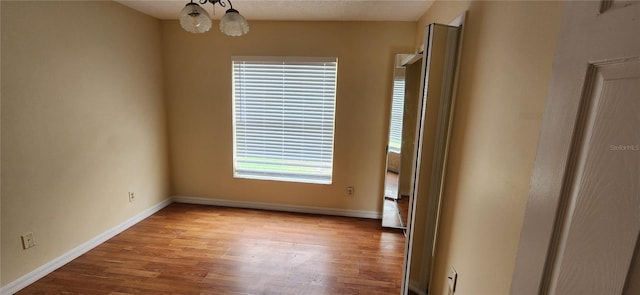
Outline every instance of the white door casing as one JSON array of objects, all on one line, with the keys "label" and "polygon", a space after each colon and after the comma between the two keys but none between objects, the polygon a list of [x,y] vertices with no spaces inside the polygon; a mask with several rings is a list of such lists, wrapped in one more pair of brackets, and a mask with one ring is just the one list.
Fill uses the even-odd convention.
[{"label": "white door casing", "polygon": [[630,294],[636,292],[638,271],[637,252],[639,247],[640,223],[640,2],[628,1],[566,1],[539,143],[511,289],[511,294]]}]

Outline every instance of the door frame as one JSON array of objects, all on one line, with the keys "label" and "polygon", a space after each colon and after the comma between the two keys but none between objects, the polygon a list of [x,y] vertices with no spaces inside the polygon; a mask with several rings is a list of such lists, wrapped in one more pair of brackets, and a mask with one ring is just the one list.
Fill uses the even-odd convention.
[{"label": "door frame", "polygon": [[[589,60],[579,67],[574,66],[571,71],[564,71],[560,69],[567,66],[567,61],[563,59],[563,45],[571,41],[580,16],[576,11],[585,10],[581,5],[594,5],[588,11],[599,17],[605,13],[612,13],[602,18],[622,17],[624,25],[633,25],[631,18],[626,14],[619,15],[625,11],[606,11],[617,7],[609,0],[603,0],[584,3],[565,2],[562,17],[552,75],[549,87],[530,187],[520,238],[510,294],[546,294],[545,285],[556,249],[559,232],[557,230],[563,223],[570,187],[564,184],[572,179],[574,172],[574,165],[577,161],[575,151],[581,136],[582,121],[586,115],[584,111],[587,107],[589,99],[583,97],[584,93],[589,93],[590,79],[593,65],[599,65],[599,54],[589,55]],[[585,79],[574,79],[580,77]]]}]

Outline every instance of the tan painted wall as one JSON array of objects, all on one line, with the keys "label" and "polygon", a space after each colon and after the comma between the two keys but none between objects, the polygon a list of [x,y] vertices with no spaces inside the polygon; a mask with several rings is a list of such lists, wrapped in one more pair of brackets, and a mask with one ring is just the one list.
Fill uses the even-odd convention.
[{"label": "tan painted wall", "polygon": [[407,66],[407,73],[405,83],[405,97],[403,115],[402,143],[401,150],[402,154],[401,163],[401,169],[398,187],[399,195],[404,196],[409,196],[411,191],[411,186],[412,172],[415,161],[415,153],[414,153],[416,138],[416,126],[418,118],[418,104],[420,96],[420,82],[422,70],[422,61],[421,59]]},{"label": "tan painted wall", "polygon": [[400,168],[401,154],[399,153],[392,152],[388,152],[387,159],[387,171],[392,171],[390,172],[398,173],[400,172]]},{"label": "tan painted wall", "polygon": [[[89,2],[16,2],[2,1],[2,57],[2,110],[1,123],[2,145],[2,229],[2,286],[16,279],[167,198],[169,194],[166,120],[163,93],[160,22],[114,2],[93,1]],[[33,248],[22,251],[20,235],[32,231],[38,244]],[[134,203],[128,203],[128,191],[134,191],[138,197]]]},{"label": "tan painted wall", "polygon": [[[251,33],[241,38],[227,37],[218,32],[215,22],[213,32],[201,36],[184,32],[176,21],[163,21],[163,40],[168,102],[173,193],[177,195],[245,201],[381,212],[384,174],[386,137],[390,112],[394,54],[412,52],[416,27],[414,22],[271,22],[251,21]],[[335,56],[339,58],[335,135],[333,185],[322,185],[241,179],[233,179],[232,163],[231,58],[235,56]],[[355,186],[355,195],[350,197],[346,193],[346,186]]]},{"label": "tan painted wall", "polygon": [[422,43],[422,33],[426,24],[436,22],[447,24],[468,8],[469,13],[466,23],[457,100],[438,238],[434,275],[433,294],[446,294],[446,275],[450,266],[456,267],[459,275],[457,294],[508,294],[510,286],[539,133],[561,13],[561,2],[487,1],[464,2],[448,1],[437,1],[419,22],[416,44]]}]

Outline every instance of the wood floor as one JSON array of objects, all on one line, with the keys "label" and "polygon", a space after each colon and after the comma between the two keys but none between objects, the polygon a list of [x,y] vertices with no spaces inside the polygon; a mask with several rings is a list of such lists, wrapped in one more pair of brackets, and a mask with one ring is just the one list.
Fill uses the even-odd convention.
[{"label": "wood floor", "polygon": [[360,219],[181,204],[173,204],[83,255],[16,294],[278,294],[400,294],[404,250],[404,236],[399,232],[382,230],[379,220]]}]

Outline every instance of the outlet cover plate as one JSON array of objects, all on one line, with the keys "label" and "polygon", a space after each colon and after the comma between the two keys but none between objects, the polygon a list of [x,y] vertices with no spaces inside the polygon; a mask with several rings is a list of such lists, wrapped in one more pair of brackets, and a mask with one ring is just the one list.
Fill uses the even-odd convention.
[{"label": "outlet cover plate", "polygon": [[347,187],[347,194],[350,195],[354,195],[354,187],[350,186],[351,187]]},{"label": "outlet cover plate", "polygon": [[134,192],[129,192],[129,202],[134,202],[136,197]]}]

